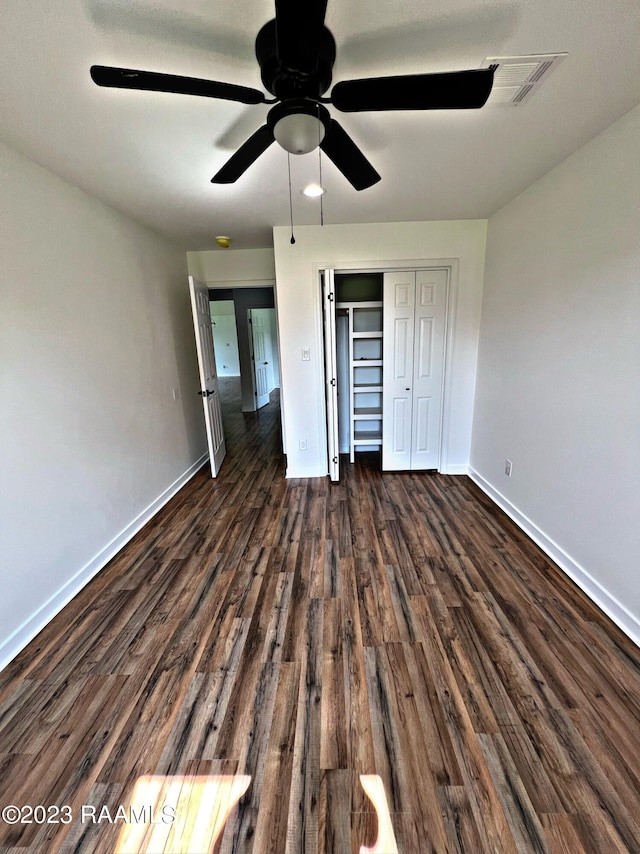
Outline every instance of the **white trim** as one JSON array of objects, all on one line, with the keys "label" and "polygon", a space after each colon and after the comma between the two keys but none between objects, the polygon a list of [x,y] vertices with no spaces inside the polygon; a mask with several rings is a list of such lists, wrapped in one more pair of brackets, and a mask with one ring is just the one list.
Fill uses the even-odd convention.
[{"label": "white trim", "polygon": [[27,645],[135,535],[195,474],[209,459],[210,454],[206,453],[195,462],[134,519],[96,555],[30,616],[7,638],[0,645],[0,671],[27,646]]},{"label": "white trim", "polygon": [[449,464],[440,473],[448,475],[458,476],[461,475],[467,475],[469,471],[469,468],[467,464]]},{"label": "white trim", "polygon": [[469,465],[468,472],[469,476],[487,496],[503,510],[584,592],[636,645],[640,647],[640,621],[579,564],[561,547],[478,473]]},{"label": "white trim", "polygon": [[300,467],[295,469],[287,465],[285,476],[286,479],[326,478],[328,473],[327,471],[320,467],[310,468],[306,468]]},{"label": "white trim", "polygon": [[200,280],[211,289],[258,288],[269,287],[275,289],[275,279],[256,279],[254,280]]},{"label": "white trim", "polygon": [[[326,394],[326,383],[324,359],[323,285],[322,280],[322,272],[329,269],[334,269],[332,264],[327,265],[315,263],[312,266],[312,273],[314,293],[314,352],[320,354],[315,360],[316,387],[322,389],[320,417],[317,424],[318,432],[317,437],[318,447],[321,452],[323,463],[319,464],[327,468],[321,476],[329,476],[328,455],[327,409]],[[300,474],[290,474],[288,468],[286,477],[300,477]]]},{"label": "white trim", "polygon": [[449,442],[452,429],[452,410],[454,370],[453,366],[456,318],[457,320],[459,259],[451,258],[443,266],[448,268],[447,285],[447,303],[445,315],[444,345],[445,349],[443,366],[442,387],[441,426],[439,461],[438,470],[442,473],[452,474],[461,473],[467,474],[466,465],[462,467],[464,471],[456,472],[455,469],[461,466],[449,465]]}]

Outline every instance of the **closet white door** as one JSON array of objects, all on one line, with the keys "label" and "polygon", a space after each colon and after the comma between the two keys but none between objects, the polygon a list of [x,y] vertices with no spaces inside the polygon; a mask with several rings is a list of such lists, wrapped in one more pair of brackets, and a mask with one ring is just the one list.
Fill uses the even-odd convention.
[{"label": "closet white door", "polygon": [[322,272],[323,310],[325,354],[325,375],[327,430],[328,471],[331,481],[339,481],[339,438],[338,415],[337,380],[336,324],[335,303],[334,271],[330,269]]},{"label": "closet white door", "polygon": [[384,274],[383,305],[383,372],[382,470],[406,470],[411,468],[414,361],[414,341],[416,272],[393,272]]},{"label": "closet white door", "polygon": [[445,330],[448,270],[440,269],[416,271],[414,341],[411,458],[410,468],[416,470],[437,469],[439,465],[444,362]]}]

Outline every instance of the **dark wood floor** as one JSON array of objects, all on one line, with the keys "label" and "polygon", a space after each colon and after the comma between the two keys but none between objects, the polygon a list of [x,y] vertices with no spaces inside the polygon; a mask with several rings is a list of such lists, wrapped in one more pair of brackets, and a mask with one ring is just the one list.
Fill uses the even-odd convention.
[{"label": "dark wood floor", "polygon": [[[566,854],[640,852],[640,653],[466,477],[379,473],[375,454],[345,467],[340,485],[322,479],[284,481],[277,401],[255,415],[240,414],[237,383],[226,394],[236,405],[225,412],[228,455],[216,482],[203,469],[0,675],[0,805],[70,805],[73,822],[53,825],[0,823],[0,852],[113,852],[124,824],[80,822],[82,804],[116,811],[128,803],[137,780],[147,774],[190,782],[245,774],[252,779],[215,845],[216,854],[355,854],[376,841],[376,814],[362,787],[359,775],[380,775],[399,854],[550,852]],[[164,850],[183,850],[173,841]]]}]

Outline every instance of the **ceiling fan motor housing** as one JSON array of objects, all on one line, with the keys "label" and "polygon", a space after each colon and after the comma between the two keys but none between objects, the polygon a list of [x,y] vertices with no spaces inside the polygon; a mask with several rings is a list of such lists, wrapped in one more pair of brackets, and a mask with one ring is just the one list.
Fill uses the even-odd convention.
[{"label": "ceiling fan motor housing", "polygon": [[267,117],[267,124],[274,137],[283,148],[293,154],[305,154],[317,147],[321,144],[330,127],[331,119],[329,112],[323,105],[316,101],[307,98],[303,99],[297,98],[281,102],[272,107]]},{"label": "ceiling fan motor housing", "polygon": [[[265,24],[258,33],[255,45],[256,56],[261,69],[261,77],[263,84],[268,91],[280,100],[295,98],[319,98],[331,85],[332,71],[336,56],[336,44],[331,32],[323,25],[318,42],[318,61],[315,70],[310,73],[287,67],[281,63],[278,57],[276,25],[276,20],[274,19]],[[300,45],[300,53],[304,55],[304,45]]]}]

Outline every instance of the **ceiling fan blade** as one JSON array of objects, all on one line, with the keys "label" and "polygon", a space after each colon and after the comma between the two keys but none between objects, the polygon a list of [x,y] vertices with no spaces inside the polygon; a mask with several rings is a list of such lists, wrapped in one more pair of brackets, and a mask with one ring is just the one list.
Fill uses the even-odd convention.
[{"label": "ceiling fan blade", "polygon": [[97,85],[105,87],[184,94],[237,101],[246,104],[259,104],[265,101],[264,94],[258,90],[242,86],[196,78],[153,72],[93,65],[90,70],[91,77]]},{"label": "ceiling fan blade", "polygon": [[342,127],[332,118],[327,132],[320,146],[322,150],[342,173],[357,191],[370,187],[382,178],[381,177]]},{"label": "ceiling fan blade", "polygon": [[496,65],[486,69],[363,79],[339,82],[332,88],[331,97],[333,105],[339,110],[345,112],[368,111],[403,110],[467,109],[483,107],[491,92]]},{"label": "ceiling fan blade", "polygon": [[216,174],[211,180],[211,183],[234,183],[275,140],[272,131],[267,125],[263,125],[247,140],[243,144]]},{"label": "ceiling fan blade", "polygon": [[276,28],[278,57],[282,65],[289,69],[306,74],[312,74],[317,69],[321,37],[323,30],[327,4],[327,0],[307,0],[303,3],[298,0],[276,0]]}]

